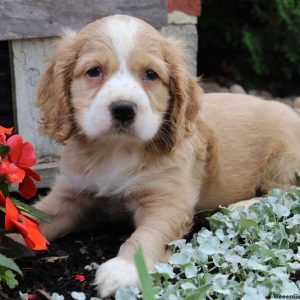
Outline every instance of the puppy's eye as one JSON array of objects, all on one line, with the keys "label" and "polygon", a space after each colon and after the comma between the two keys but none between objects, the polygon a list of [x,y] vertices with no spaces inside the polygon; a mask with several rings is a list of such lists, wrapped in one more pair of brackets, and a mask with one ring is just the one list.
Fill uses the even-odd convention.
[{"label": "puppy's eye", "polygon": [[150,69],[148,70],[146,70],[143,75],[143,80],[155,81],[158,77],[158,74],[154,71]]},{"label": "puppy's eye", "polygon": [[91,78],[95,78],[100,77],[102,80],[103,76],[103,73],[100,67],[95,67],[93,68],[92,68],[87,71],[87,75]]}]

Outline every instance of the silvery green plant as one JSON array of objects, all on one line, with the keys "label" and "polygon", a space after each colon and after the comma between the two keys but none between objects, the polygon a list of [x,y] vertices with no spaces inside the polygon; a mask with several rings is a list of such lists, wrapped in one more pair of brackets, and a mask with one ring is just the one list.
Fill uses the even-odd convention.
[{"label": "silvery green plant", "polygon": [[[247,209],[239,207],[231,211],[225,208],[209,217],[210,230],[204,228],[194,235],[190,242],[183,239],[170,243],[173,253],[167,263],[160,263],[156,265],[156,271],[151,276],[155,299],[177,300],[224,299],[260,300],[281,295],[300,295],[300,281],[296,280],[296,274],[300,269],[300,187],[293,187],[287,192],[277,189],[270,191],[268,195]],[[147,300],[149,295],[142,295],[133,286],[117,291],[116,300],[142,299]]]}]

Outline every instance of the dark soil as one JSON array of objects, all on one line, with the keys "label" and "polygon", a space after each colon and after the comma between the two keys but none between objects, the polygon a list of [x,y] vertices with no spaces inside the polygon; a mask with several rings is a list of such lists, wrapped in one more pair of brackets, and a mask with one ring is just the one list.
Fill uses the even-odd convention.
[{"label": "dark soil", "polygon": [[[130,235],[133,230],[133,226],[131,220],[123,220],[117,224],[103,224],[96,229],[86,232],[74,233],[51,243],[47,251],[37,251],[35,257],[23,258],[16,261],[23,272],[24,278],[18,276],[19,285],[15,289],[11,290],[6,287],[0,292],[0,299],[10,299],[8,300],[20,299],[19,291],[33,295],[32,300],[40,300],[49,299],[54,292],[64,296],[66,300],[71,299],[71,291],[81,292],[85,293],[87,300],[98,295],[93,282],[95,274],[95,270],[88,271],[84,267],[94,262],[100,264],[117,255],[120,246]],[[194,232],[199,231],[201,227],[208,225],[205,216],[202,212],[201,216],[196,216],[194,228],[187,238],[191,238]],[[85,279],[82,283],[74,277],[79,274],[84,275]],[[44,191],[39,193],[44,195]]]},{"label": "dark soil", "polygon": [[[49,299],[49,295],[55,292],[65,297],[65,299],[71,299],[71,291],[84,292],[88,299],[97,295],[95,288],[92,284],[95,274],[95,270],[88,271],[83,268],[93,262],[100,264],[116,255],[120,246],[130,234],[133,228],[128,224],[111,224],[90,232],[84,232],[70,235],[51,243],[47,251],[40,251],[36,252],[36,256],[31,258],[24,258],[17,261],[24,274],[24,278],[18,277],[20,283],[15,289],[11,290],[5,288],[0,294],[0,299],[19,299],[19,291],[34,295],[36,300],[43,299]],[[75,279],[76,274],[81,274],[85,276],[85,280],[81,282]]]}]

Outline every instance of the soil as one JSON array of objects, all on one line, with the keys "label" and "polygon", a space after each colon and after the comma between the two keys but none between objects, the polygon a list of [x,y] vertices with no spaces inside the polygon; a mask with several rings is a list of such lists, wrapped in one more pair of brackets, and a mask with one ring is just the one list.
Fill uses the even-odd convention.
[{"label": "soil", "polygon": [[[37,251],[35,257],[24,258],[17,260],[17,263],[22,270],[24,275],[23,278],[18,276],[19,285],[14,289],[11,290],[5,286],[0,292],[0,299],[7,300],[20,299],[19,292],[26,293],[33,296],[29,300],[38,300],[51,299],[51,295],[55,292],[64,296],[65,300],[74,299],[70,296],[72,291],[81,292],[85,293],[87,300],[98,295],[93,282],[95,274],[95,270],[86,271],[85,266],[89,265],[93,262],[100,264],[117,255],[120,246],[130,235],[133,230],[133,224],[128,220],[122,220],[122,223],[114,224],[103,224],[99,227],[91,231],[71,234],[63,238],[54,241],[50,245],[48,251]],[[195,231],[199,231],[201,227],[208,225],[204,214],[195,217],[195,224],[191,232],[186,238],[190,239]],[[74,275],[84,275],[84,281],[80,282]],[[40,191],[40,195],[44,195],[47,191]],[[110,300],[115,298],[106,298]]]},{"label": "soil", "polygon": [[[87,271],[84,267],[94,262],[99,264],[113,257],[117,254],[119,247],[127,238],[132,230],[130,224],[110,224],[91,232],[84,232],[70,235],[55,241],[51,243],[47,251],[37,251],[35,257],[24,258],[17,261],[18,265],[23,270],[24,278],[18,277],[20,283],[15,289],[11,290],[5,288],[0,294],[0,299],[20,299],[19,295],[19,291],[30,294],[35,296],[34,300],[50,299],[50,295],[55,292],[64,296],[66,300],[71,299],[71,291],[84,292],[87,300],[91,297],[96,297],[97,293],[92,283],[94,279],[95,270]],[[75,278],[75,275],[84,275],[85,280],[81,282]]]}]

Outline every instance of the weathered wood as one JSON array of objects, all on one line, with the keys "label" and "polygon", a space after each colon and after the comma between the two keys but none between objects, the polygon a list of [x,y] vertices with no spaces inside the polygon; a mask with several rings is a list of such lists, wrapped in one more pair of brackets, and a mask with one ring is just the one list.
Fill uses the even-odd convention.
[{"label": "weathered wood", "polygon": [[11,42],[14,79],[15,93],[15,101],[17,116],[17,124],[18,132],[23,136],[25,140],[30,141],[35,147],[38,157],[53,156],[58,156],[58,147],[39,131],[39,114],[38,110],[35,106],[36,96],[36,91],[35,86],[41,75],[44,71],[46,67],[45,61],[50,57],[53,51],[53,46],[52,39],[46,38],[42,39],[19,40]]},{"label": "weathered wood", "polygon": [[88,23],[102,17],[114,14],[127,14],[141,18],[158,28],[167,24],[167,0],[54,0],[0,0],[0,40],[7,40],[40,37],[49,37],[58,35],[62,27],[69,27],[75,30],[79,30]]},{"label": "weathered wood", "polygon": [[161,34],[166,37],[172,38],[178,40],[182,40],[184,43],[187,55],[187,65],[190,72],[192,74],[196,77],[197,71],[197,59],[198,41],[198,37],[197,30],[195,25],[187,24],[183,24],[179,26],[177,25],[169,24],[171,25],[166,26],[161,29]]},{"label": "weathered wood", "polygon": [[36,165],[33,169],[40,174],[41,178],[41,182],[37,182],[38,189],[39,188],[48,188],[53,186],[55,182],[56,175],[59,173],[58,162],[57,160],[57,162],[45,163],[40,163]]}]

